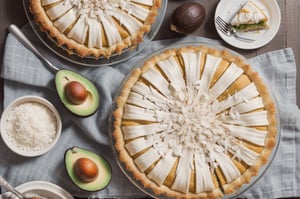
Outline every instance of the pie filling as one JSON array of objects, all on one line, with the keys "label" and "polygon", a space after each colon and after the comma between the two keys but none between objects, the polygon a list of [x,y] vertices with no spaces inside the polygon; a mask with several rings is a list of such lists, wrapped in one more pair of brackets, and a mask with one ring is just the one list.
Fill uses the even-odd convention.
[{"label": "pie filling", "polygon": [[118,109],[114,112],[115,121],[114,125],[115,129],[113,134],[116,141],[115,147],[119,153],[120,160],[126,164],[126,168],[146,187],[151,187],[156,194],[162,193],[172,197],[207,197],[218,198],[224,194],[234,192],[245,183],[249,182],[251,177],[257,174],[260,166],[266,163],[271,150],[274,145],[274,138],[276,133],[275,120],[275,107],[264,84],[254,71],[240,59],[224,51],[220,51],[203,47],[187,47],[174,50],[169,50],[152,58],[141,67],[135,70],[125,83],[121,94],[117,100]]},{"label": "pie filling", "polygon": [[233,28],[234,28],[239,31],[245,31],[254,30],[258,30],[263,29],[267,27],[267,25],[264,21],[260,21],[262,22],[259,22],[255,24],[242,24],[233,26]]},{"label": "pie filling", "polygon": [[154,20],[161,3],[160,0],[30,0],[31,4],[30,10],[35,15],[35,19],[39,24],[42,30],[46,31],[52,37],[56,39],[58,45],[67,45],[68,48],[74,50],[79,55],[84,57],[90,55],[97,57],[102,56],[108,57],[113,53],[121,53],[123,49],[137,45],[142,39],[144,34],[150,30],[150,27]]}]

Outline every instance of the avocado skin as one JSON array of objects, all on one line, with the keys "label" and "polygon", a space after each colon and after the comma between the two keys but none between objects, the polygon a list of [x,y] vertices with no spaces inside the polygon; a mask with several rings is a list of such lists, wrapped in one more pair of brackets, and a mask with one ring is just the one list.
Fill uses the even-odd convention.
[{"label": "avocado skin", "polygon": [[[100,102],[100,98],[98,90],[92,82],[83,76],[75,72],[68,70],[59,70],[56,74],[55,79],[56,89],[61,101],[66,108],[67,109],[74,114],[78,116],[85,117],[93,115],[97,110],[99,106]],[[77,81],[81,83],[87,90],[88,92],[88,96],[84,103],[78,105],[71,102],[66,95],[65,88],[66,84],[72,81]]]},{"label": "avocado skin", "polygon": [[[112,170],[110,165],[108,161],[101,156],[87,149],[82,148],[77,146],[74,146],[67,149],[64,154],[65,166],[67,173],[71,181],[80,189],[84,191],[90,192],[94,192],[99,191],[105,188],[110,184],[112,177]],[[74,168],[74,164],[78,158],[82,158],[80,157],[85,157],[90,159],[96,163],[99,167],[98,166],[99,172],[99,174],[96,179],[92,182],[85,182],[80,179],[76,174]]]}]

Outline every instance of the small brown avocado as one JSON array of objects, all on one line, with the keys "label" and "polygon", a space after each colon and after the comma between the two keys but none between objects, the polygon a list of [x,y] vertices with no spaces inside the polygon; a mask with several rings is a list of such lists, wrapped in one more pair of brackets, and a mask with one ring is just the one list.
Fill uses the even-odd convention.
[{"label": "small brown avocado", "polygon": [[200,4],[195,2],[186,2],[177,7],[172,14],[171,19],[171,30],[172,30],[179,33],[187,35],[193,32],[198,28],[200,27],[204,20],[206,16],[206,12],[204,7]]}]

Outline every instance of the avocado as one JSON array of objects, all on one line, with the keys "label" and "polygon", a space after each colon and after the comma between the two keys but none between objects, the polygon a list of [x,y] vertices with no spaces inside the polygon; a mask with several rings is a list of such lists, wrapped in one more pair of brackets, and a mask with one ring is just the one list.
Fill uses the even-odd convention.
[{"label": "avocado", "polygon": [[[56,73],[55,80],[55,81],[57,92],[61,100],[61,101],[67,109],[76,115],[81,116],[87,116],[91,115],[96,112],[98,108],[100,99],[98,91],[94,84],[91,81],[77,73],[67,70],[60,70]],[[80,103],[74,103],[74,101],[68,97],[66,90],[67,86],[67,85],[72,82],[76,82],[81,85],[83,86],[80,86],[86,90],[86,96],[84,96],[83,95],[84,99],[83,101],[82,98]],[[73,89],[75,94],[78,89]],[[79,94],[80,96],[80,92],[77,92]]]},{"label": "avocado", "polygon": [[[101,156],[89,150],[85,149],[75,146],[74,146],[66,150],[64,158],[65,160],[65,165],[68,175],[73,183],[82,190],[91,192],[98,191],[103,189],[111,182],[112,172],[110,164]],[[84,162],[83,164],[79,160],[89,160],[91,164]],[[83,169],[83,174],[78,173],[77,168]],[[76,165],[79,161],[81,165]],[[94,164],[96,167],[96,174],[95,171]],[[85,175],[85,178],[81,177]]]}]

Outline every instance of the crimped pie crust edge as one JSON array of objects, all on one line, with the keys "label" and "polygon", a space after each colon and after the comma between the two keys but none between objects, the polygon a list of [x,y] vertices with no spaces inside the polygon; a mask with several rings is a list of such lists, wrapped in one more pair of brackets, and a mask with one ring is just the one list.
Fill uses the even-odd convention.
[{"label": "crimped pie crust edge", "polygon": [[[219,198],[225,194],[235,194],[242,185],[250,183],[251,178],[258,175],[261,167],[267,163],[272,151],[276,144],[277,129],[275,104],[270,94],[268,89],[258,73],[253,70],[250,65],[245,62],[241,57],[232,53],[227,50],[218,50],[205,46],[188,46],[177,49],[170,49],[165,51],[158,55],[154,56],[145,62],[144,65],[138,68],[134,69],[128,79],[125,81],[119,96],[116,101],[117,108],[113,113],[114,120],[113,129],[114,127],[113,135],[115,142],[115,148],[118,154],[119,160],[125,164],[127,170],[133,174],[134,178],[142,183],[144,187],[151,188],[156,195],[164,194],[169,197],[184,198]],[[265,109],[268,110],[268,116],[269,124],[267,129],[268,133],[265,141],[265,145],[255,164],[247,168],[247,169],[241,176],[230,183],[222,186],[222,188],[217,189],[212,192],[197,194],[191,193],[185,194],[171,189],[165,186],[158,186],[153,182],[143,173],[139,171],[132,158],[126,150],[121,128],[122,117],[123,113],[123,108],[129,95],[131,88],[140,77],[142,73],[154,64],[169,57],[178,54],[178,52],[186,52],[188,51],[199,51],[210,54],[217,57],[220,57],[227,61],[232,62],[243,69],[245,73],[251,81],[255,83],[256,87],[263,99]]]}]

